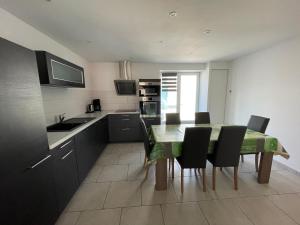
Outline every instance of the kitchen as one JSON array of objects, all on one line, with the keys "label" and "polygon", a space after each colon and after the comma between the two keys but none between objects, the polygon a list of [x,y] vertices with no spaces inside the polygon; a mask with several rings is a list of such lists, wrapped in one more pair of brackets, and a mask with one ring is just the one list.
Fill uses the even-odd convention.
[{"label": "kitchen", "polygon": [[[291,106],[275,110],[267,103],[264,90],[254,95],[256,101],[243,93],[259,88],[240,74],[254,72],[244,48],[248,43],[246,37],[236,52],[244,56],[233,56],[227,48],[228,57],[209,57],[203,60],[192,50],[181,49],[180,54],[172,52],[180,41],[171,46],[173,37],[149,40],[146,34],[142,42],[137,35],[134,48],[128,38],[121,39],[126,33],[121,27],[117,36],[104,26],[118,20],[120,25],[125,12],[108,3],[107,7],[119,11],[112,20],[97,21],[106,32],[101,34],[104,45],[98,43],[97,26],[93,27],[80,17],[79,9],[94,11],[81,3],[74,3],[74,11],[68,9],[68,2],[47,1],[23,3],[14,0],[0,2],[0,69],[0,163],[1,171],[0,204],[1,211],[0,224],[73,225],[96,224],[118,225],[133,224],[221,224],[225,221],[235,225],[240,221],[245,224],[261,224],[260,217],[267,223],[294,224],[299,221],[293,210],[300,206],[299,191],[298,155],[294,143],[297,138],[290,139],[292,127],[281,123],[283,116],[280,111]],[[278,137],[278,144],[274,155],[273,166],[268,154],[262,154],[259,171],[255,172],[254,154],[244,155],[239,164],[239,187],[233,186],[235,171],[225,168],[217,172],[217,186],[215,190],[213,166],[207,162],[207,187],[204,192],[205,173],[187,169],[183,171],[176,160],[178,137],[183,138],[184,129],[194,126],[194,112],[209,112],[214,132],[222,124],[246,125],[250,114],[266,115],[272,118],[266,134],[258,137]],[[178,12],[158,6],[166,11],[160,20],[171,29],[175,29],[171,24],[181,19],[185,8],[179,7]],[[167,137],[175,137],[171,146],[173,156],[161,158],[158,154],[165,154],[164,143],[157,134],[162,133]],[[147,155],[141,117],[144,122],[155,146],[151,156]],[[180,113],[184,118],[181,125],[166,125],[166,113]],[[199,34],[203,40],[215,39],[215,29],[202,29]],[[184,76],[192,76],[194,80],[184,87]],[[65,20],[53,16],[53,10],[60,14],[66,13]],[[73,27],[77,27],[76,20],[83,30],[79,35]],[[256,211],[254,206],[270,209],[268,214],[262,210]],[[166,101],[170,93],[175,93],[178,98]],[[291,209],[285,205],[285,201],[293,201]],[[98,5],[98,9],[106,16],[106,10]],[[134,51],[143,48],[144,56]],[[265,80],[261,80],[265,88],[270,88]],[[274,13],[274,24],[279,24]],[[150,51],[144,41],[151,44]],[[291,95],[287,89],[283,94]],[[265,101],[256,104],[260,98]],[[213,41],[211,52],[215,50]],[[268,93],[276,93],[272,88]],[[87,26],[92,29],[83,31]],[[292,22],[286,21],[286,27]],[[217,212],[218,216],[214,216],[212,212]],[[275,37],[268,42],[275,42]],[[174,126],[177,133],[172,133]],[[288,46],[294,44],[287,41]],[[236,213],[232,215],[232,207]],[[258,21],[254,26],[260,26]],[[294,64],[288,68],[295,68]],[[39,9],[41,14],[34,10]]]}]

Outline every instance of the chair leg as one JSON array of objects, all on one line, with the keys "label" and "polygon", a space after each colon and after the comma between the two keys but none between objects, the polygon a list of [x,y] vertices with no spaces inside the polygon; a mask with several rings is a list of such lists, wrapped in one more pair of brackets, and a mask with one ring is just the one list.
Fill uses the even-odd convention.
[{"label": "chair leg", "polygon": [[241,155],[241,160],[243,164],[244,162],[244,155]]},{"label": "chair leg", "polygon": [[144,161],[144,165],[143,163],[144,169],[146,167],[147,163],[147,156],[145,154]]},{"label": "chair leg", "polygon": [[237,190],[238,190],[238,167],[234,167],[234,189]]},{"label": "chair leg", "polygon": [[255,164],[256,172],[258,172],[259,168],[259,153],[256,153],[255,156]]},{"label": "chair leg", "polygon": [[215,190],[216,182],[216,167],[213,167],[213,171],[212,182],[213,190]]},{"label": "chair leg", "polygon": [[148,177],[149,169],[150,165],[146,165],[146,172],[144,180],[146,180]]},{"label": "chair leg", "polygon": [[184,180],[184,171],[185,170],[181,169],[181,192],[183,195],[184,187],[184,183],[182,182],[184,182],[183,178]]},{"label": "chair leg", "polygon": [[171,165],[171,158],[169,158],[168,161],[169,161],[168,165],[169,167],[168,168],[170,173]]},{"label": "chair leg", "polygon": [[172,179],[174,179],[174,164],[175,160],[176,159],[172,158]]},{"label": "chair leg", "polygon": [[202,178],[203,188],[203,192],[206,192],[206,169],[204,168],[202,168]]},{"label": "chair leg", "polygon": [[220,167],[220,171],[224,170],[222,169],[224,168]]}]

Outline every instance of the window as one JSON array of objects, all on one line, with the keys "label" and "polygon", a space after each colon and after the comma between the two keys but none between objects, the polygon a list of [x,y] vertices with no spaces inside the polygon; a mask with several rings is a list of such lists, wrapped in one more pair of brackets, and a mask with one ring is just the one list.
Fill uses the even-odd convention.
[{"label": "window", "polygon": [[165,120],[165,113],[180,112],[182,122],[183,121],[194,121],[194,114],[198,108],[199,86],[199,73],[162,73],[162,80],[161,103],[161,109],[163,117],[163,120]]}]

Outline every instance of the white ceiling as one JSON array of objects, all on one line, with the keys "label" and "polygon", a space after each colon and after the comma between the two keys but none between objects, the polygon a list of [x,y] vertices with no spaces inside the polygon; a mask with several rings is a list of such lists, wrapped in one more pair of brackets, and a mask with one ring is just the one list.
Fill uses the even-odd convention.
[{"label": "white ceiling", "polygon": [[[169,0],[53,0],[49,2],[45,0],[0,0],[0,6],[56,40],[90,61],[115,61],[123,59],[129,59],[133,61],[154,62],[204,62],[215,60],[231,59],[239,55],[247,53],[299,34],[300,30],[300,0]],[[174,10],[178,13],[177,17],[170,17],[168,13]],[[210,34],[203,33],[207,29],[213,30]]]}]

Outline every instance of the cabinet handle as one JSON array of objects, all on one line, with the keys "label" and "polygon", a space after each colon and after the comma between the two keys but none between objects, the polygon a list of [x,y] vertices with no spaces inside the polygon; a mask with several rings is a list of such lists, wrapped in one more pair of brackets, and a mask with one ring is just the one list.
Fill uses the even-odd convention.
[{"label": "cabinet handle", "polygon": [[125,128],[121,129],[123,131],[127,131],[131,129],[129,128]]},{"label": "cabinet handle", "polygon": [[28,169],[33,169],[41,164],[49,158],[52,156],[50,155],[47,156],[35,164]]},{"label": "cabinet handle", "polygon": [[70,151],[65,155],[60,159],[63,160],[69,156],[73,151],[72,149],[71,151]]},{"label": "cabinet handle", "polygon": [[64,148],[65,147],[71,143],[72,141],[73,140],[69,141],[60,147],[60,149]]},{"label": "cabinet handle", "polygon": [[126,118],[121,120],[125,121],[129,121],[131,119]]}]

